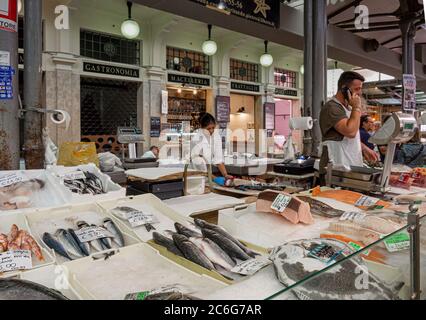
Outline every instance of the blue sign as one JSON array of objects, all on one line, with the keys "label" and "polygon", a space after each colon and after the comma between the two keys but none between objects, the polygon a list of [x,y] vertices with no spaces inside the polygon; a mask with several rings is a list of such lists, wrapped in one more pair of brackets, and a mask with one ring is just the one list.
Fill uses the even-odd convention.
[{"label": "blue sign", "polygon": [[8,66],[0,66],[0,100],[9,100],[13,99],[13,87],[12,80],[13,82],[12,76],[15,75],[15,71],[12,67]]}]

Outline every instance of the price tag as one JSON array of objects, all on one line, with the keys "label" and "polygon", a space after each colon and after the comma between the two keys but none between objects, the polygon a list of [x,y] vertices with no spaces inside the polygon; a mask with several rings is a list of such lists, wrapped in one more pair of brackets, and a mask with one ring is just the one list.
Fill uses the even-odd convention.
[{"label": "price tag", "polygon": [[284,212],[285,208],[286,209],[290,202],[292,198],[289,196],[281,194],[279,194],[275,199],[271,206],[271,210],[272,209],[279,212],[280,213]]},{"label": "price tag", "polygon": [[267,266],[273,262],[267,259],[251,259],[246,261],[245,261],[237,265],[233,268],[232,267],[231,272],[237,273],[243,275],[252,275],[254,274],[263,268]]},{"label": "price tag", "polygon": [[19,270],[28,270],[33,268],[31,254],[30,250],[18,250],[14,251],[10,251],[0,254],[0,273],[5,272]]},{"label": "price tag", "polygon": [[62,176],[63,179],[68,181],[77,180],[81,180],[86,179],[86,178],[85,174],[81,171],[77,171],[73,172],[67,173]]},{"label": "price tag", "polygon": [[410,237],[408,233],[406,232],[401,232],[391,237],[384,241],[387,250],[392,253],[395,252],[409,249],[410,247]]},{"label": "price tag", "polygon": [[130,212],[127,214],[127,218],[129,222],[133,228],[144,225],[157,223],[160,221],[151,213],[149,213],[141,211],[132,211],[134,212]]},{"label": "price tag", "polygon": [[354,222],[358,221],[362,221],[366,216],[366,214],[361,212],[345,212],[340,218],[341,221],[346,221],[346,220],[350,221],[354,221]]},{"label": "price tag", "polygon": [[360,207],[371,207],[375,205],[376,205],[379,200],[379,199],[367,196],[361,196],[357,201],[355,204],[355,206]]},{"label": "price tag", "polygon": [[[355,250],[355,252],[356,252],[360,251],[363,247],[355,243],[351,242],[350,242],[347,244]],[[367,256],[370,254],[370,250],[366,250],[361,253]]]},{"label": "price tag", "polygon": [[94,227],[90,226],[89,227],[85,227],[75,231],[75,233],[80,241],[83,242],[88,242],[99,239],[104,238],[113,238],[113,236],[110,232],[105,229],[101,227],[93,226]]},{"label": "price tag", "polygon": [[148,296],[156,294],[177,292],[176,293],[182,292],[181,291],[178,287],[174,286],[166,286],[148,291],[144,291],[135,293],[127,294],[125,298],[125,300],[145,300]]},{"label": "price tag", "polygon": [[19,182],[28,181],[29,179],[19,172],[15,172],[17,173],[13,173],[0,176],[0,188],[9,186]]}]

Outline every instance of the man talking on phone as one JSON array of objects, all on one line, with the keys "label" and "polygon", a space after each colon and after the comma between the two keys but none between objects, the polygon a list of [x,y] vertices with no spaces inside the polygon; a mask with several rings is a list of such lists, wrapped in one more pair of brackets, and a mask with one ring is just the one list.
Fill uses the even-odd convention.
[{"label": "man talking on phone", "polygon": [[363,155],[368,160],[373,162],[378,160],[378,155],[372,150],[361,143],[359,131],[360,124],[360,120],[362,113],[362,103],[361,99],[363,83],[366,78],[355,72],[349,71],[343,73],[340,78],[338,84],[339,89],[336,95],[322,107],[320,115],[320,126],[322,134],[322,154],[320,164],[320,174],[324,175],[326,172],[325,168],[330,160],[333,164],[333,167],[349,170],[351,166],[363,167]]}]

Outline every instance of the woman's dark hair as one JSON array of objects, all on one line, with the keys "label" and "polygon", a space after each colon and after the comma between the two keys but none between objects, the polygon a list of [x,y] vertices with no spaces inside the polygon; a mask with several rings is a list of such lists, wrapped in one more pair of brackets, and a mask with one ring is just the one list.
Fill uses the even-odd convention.
[{"label": "woman's dark hair", "polygon": [[215,125],[216,125],[216,121],[214,117],[211,114],[207,113],[203,113],[205,114],[201,114],[200,117],[199,121],[201,126],[201,128],[205,128],[212,124]]},{"label": "woman's dark hair", "polygon": [[371,116],[368,115],[362,115],[360,119],[360,129],[363,128],[364,123],[368,122],[368,118]]}]

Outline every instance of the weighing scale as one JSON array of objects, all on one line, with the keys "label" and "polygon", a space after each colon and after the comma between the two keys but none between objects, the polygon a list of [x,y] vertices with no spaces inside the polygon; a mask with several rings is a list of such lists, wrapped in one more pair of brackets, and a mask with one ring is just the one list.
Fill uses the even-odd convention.
[{"label": "weighing scale", "polygon": [[404,143],[412,139],[419,126],[413,114],[397,113],[393,113],[383,126],[369,140],[369,142],[378,145],[387,145],[388,147],[383,170],[364,167],[351,167],[351,171],[346,171],[334,170],[331,162],[327,167],[327,186],[336,186],[349,188],[372,193],[378,192],[385,193],[389,191],[388,187],[395,153],[397,144]]},{"label": "weighing scale", "polygon": [[122,157],[123,165],[125,169],[133,169],[151,167],[158,167],[157,159],[146,159],[138,158],[137,155],[136,144],[141,143],[142,145],[145,140],[143,135],[142,130],[136,127],[118,127],[117,132],[117,139],[120,144],[128,145],[128,150],[129,154],[128,158],[125,157],[124,148],[122,148]]}]

